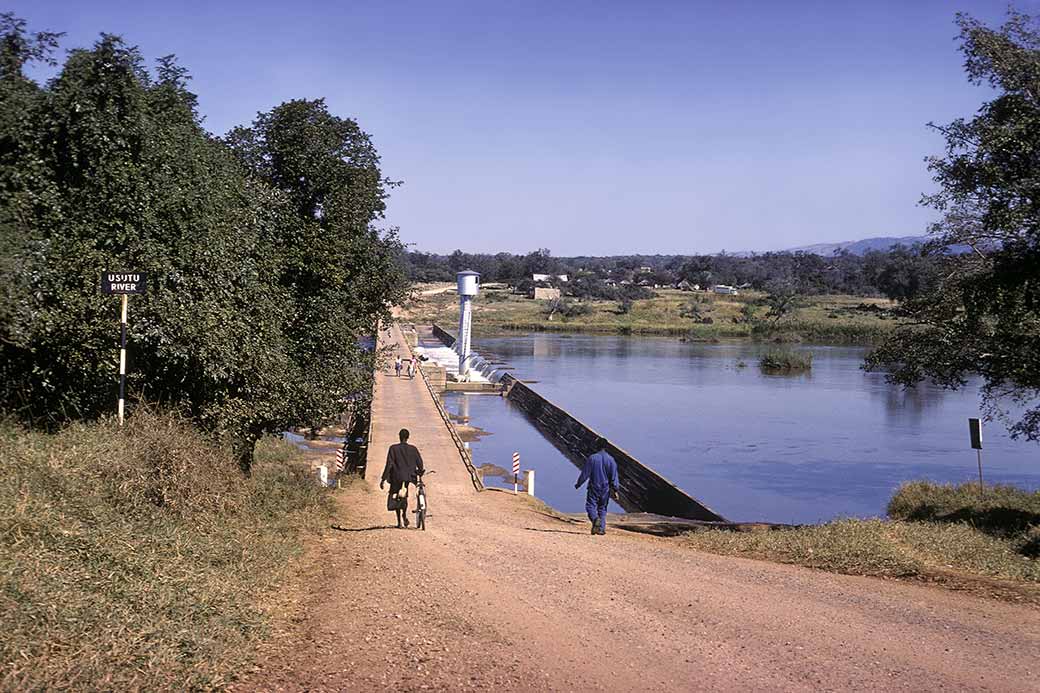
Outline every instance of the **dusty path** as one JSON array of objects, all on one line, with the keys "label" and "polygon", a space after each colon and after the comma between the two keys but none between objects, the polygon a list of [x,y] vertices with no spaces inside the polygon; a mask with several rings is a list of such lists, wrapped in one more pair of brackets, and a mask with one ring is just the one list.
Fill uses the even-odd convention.
[{"label": "dusty path", "polygon": [[[1040,680],[1040,611],[909,584],[827,574],[800,568],[699,553],[667,540],[616,532],[592,538],[585,525],[568,524],[547,514],[535,503],[500,492],[476,493],[422,383],[380,373],[377,380],[370,479],[342,494],[344,528],[327,534],[318,550],[321,569],[306,618],[293,630],[290,643],[268,657],[264,666],[238,690],[455,690],[473,688],[504,690],[945,690],[1037,691]],[[431,513],[428,532],[390,529],[393,520],[377,487],[382,453],[405,426],[435,474],[429,481]]]}]

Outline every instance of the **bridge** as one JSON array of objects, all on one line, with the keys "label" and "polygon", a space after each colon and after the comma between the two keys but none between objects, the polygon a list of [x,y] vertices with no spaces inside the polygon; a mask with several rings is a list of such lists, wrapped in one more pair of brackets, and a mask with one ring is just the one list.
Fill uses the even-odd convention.
[{"label": "bridge", "polygon": [[[606,537],[589,536],[588,523],[563,516],[528,496],[477,488],[424,380],[400,378],[385,370],[376,374],[368,474],[336,494],[339,518],[310,556],[311,592],[298,596],[296,625],[237,690],[693,690],[1032,690],[1040,641],[1040,613],[1035,609],[913,584],[832,574],[791,566],[702,553],[684,546],[680,538],[660,538],[609,528]],[[378,485],[386,450],[404,426],[434,474],[428,478],[430,513],[427,531],[397,530]],[[407,353],[401,332],[395,327],[381,342]]]}]

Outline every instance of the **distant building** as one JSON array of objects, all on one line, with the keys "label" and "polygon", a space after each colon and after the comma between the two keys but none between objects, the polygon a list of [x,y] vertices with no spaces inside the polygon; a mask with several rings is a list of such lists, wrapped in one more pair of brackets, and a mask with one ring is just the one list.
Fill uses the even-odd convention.
[{"label": "distant building", "polygon": [[[540,274],[536,273],[532,275],[532,280],[535,282],[547,282],[551,281],[554,277],[554,275],[546,274]],[[568,282],[568,275],[564,274],[559,275],[555,275],[555,278],[562,282]]]},{"label": "distant building", "polygon": [[555,300],[561,298],[561,293],[559,289],[555,288],[535,287],[533,298],[536,300]]},{"label": "distant building", "polygon": [[715,285],[713,288],[714,293],[720,294],[733,295],[737,295],[740,293],[736,287],[725,285]]}]

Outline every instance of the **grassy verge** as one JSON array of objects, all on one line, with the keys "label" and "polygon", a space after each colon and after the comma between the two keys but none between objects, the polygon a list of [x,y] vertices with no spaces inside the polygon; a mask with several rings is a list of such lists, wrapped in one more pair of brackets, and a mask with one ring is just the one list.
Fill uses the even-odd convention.
[{"label": "grassy verge", "polygon": [[[748,315],[762,314],[761,293],[749,292],[733,296],[660,289],[656,298],[633,302],[629,311],[625,313],[615,301],[588,301],[589,312],[569,318],[556,313],[551,321],[545,311],[545,303],[510,294],[503,290],[486,291],[474,302],[474,328],[479,335],[486,336],[507,331],[666,335],[701,341],[721,339],[742,339],[800,341],[824,343],[867,344],[877,342],[891,331],[897,323],[886,311],[892,305],[886,300],[847,296],[808,296],[792,315],[775,324],[755,320]],[[405,317],[414,322],[454,325],[458,322],[457,296],[452,293],[419,296],[405,308]]]},{"label": "grassy verge", "polygon": [[844,519],[821,525],[742,533],[720,530],[707,530],[687,534],[681,540],[689,546],[710,552],[769,560],[847,574],[927,580],[1007,598],[1040,603],[1040,562],[1037,549],[1040,538],[1040,493],[1028,493],[1008,486],[988,487],[980,497],[977,485],[950,486],[916,482],[902,486],[889,504],[889,521]]},{"label": "grassy verge", "polygon": [[234,678],[265,633],[269,617],[261,605],[285,577],[292,558],[301,552],[303,535],[327,524],[332,499],[308,479],[292,446],[270,440],[260,444],[253,478],[242,481],[227,453],[210,444],[182,420],[146,413],[137,413],[122,431],[110,424],[74,426],[57,435],[29,433],[10,426],[0,428],[0,627],[5,635],[0,641],[0,688],[10,690],[180,690],[216,688]]}]

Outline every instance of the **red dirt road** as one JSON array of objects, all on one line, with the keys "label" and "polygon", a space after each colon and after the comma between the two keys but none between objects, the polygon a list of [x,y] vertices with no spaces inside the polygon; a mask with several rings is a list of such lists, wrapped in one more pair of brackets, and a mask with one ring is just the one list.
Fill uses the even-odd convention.
[{"label": "red dirt road", "polygon": [[[501,492],[475,492],[420,377],[412,381],[380,373],[377,379],[370,478],[340,494],[342,527],[324,536],[314,556],[317,566],[303,619],[237,690],[343,691],[495,689],[580,691],[593,690],[787,690],[1040,691],[1040,611],[913,584],[827,574],[802,568],[699,553],[673,541],[615,531],[604,537],[590,537],[587,527],[558,519],[533,501]],[[431,514],[428,531],[396,530],[377,486],[385,450],[401,427],[409,428],[428,465],[438,473],[429,479]]]}]

